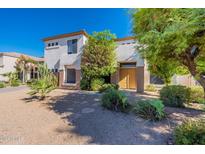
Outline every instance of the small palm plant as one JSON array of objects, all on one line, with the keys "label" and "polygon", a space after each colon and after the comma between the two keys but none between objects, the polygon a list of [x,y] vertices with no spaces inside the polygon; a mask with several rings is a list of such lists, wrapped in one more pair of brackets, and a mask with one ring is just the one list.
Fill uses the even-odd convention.
[{"label": "small palm plant", "polygon": [[34,95],[40,96],[39,97],[40,100],[44,100],[47,94],[49,93],[57,87],[57,79],[55,75],[51,72],[48,70],[47,65],[41,64],[38,65],[39,75],[39,79],[34,81],[29,85],[31,89],[32,90],[28,93],[33,96]]}]

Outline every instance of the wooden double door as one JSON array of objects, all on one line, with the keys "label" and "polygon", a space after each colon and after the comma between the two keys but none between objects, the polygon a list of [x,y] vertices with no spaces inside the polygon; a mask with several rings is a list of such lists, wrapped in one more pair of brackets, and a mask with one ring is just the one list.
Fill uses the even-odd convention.
[{"label": "wooden double door", "polygon": [[120,88],[125,89],[136,89],[137,85],[136,84],[136,78],[137,80],[136,73],[136,68],[120,68],[119,77],[120,81],[119,79],[119,84]]}]

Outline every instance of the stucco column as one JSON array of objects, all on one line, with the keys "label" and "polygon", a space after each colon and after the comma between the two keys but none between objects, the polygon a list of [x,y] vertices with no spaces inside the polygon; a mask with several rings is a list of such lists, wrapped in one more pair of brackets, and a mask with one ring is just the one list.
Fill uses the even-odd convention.
[{"label": "stucco column", "polygon": [[81,70],[76,70],[76,89],[80,89],[80,85],[81,75]]},{"label": "stucco column", "polygon": [[59,72],[59,87],[61,88],[64,81],[63,82],[64,76],[64,72],[65,71],[61,70]]},{"label": "stucco column", "polygon": [[111,76],[111,78],[110,82],[114,84],[118,84],[119,80],[119,68],[117,68],[115,74],[114,72]]},{"label": "stucco column", "polygon": [[137,88],[137,92],[141,93],[144,92],[144,66],[138,66],[136,69],[136,74]]}]

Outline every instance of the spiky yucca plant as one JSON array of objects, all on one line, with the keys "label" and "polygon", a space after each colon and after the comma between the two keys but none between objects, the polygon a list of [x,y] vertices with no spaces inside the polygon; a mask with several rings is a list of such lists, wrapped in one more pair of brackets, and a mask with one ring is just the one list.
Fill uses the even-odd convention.
[{"label": "spiky yucca plant", "polygon": [[46,95],[56,88],[57,86],[57,79],[55,75],[51,72],[48,69],[46,65],[41,64],[40,63],[38,68],[40,68],[39,72],[40,78],[29,85],[31,89],[32,90],[28,93],[33,96],[34,95],[39,96],[40,101],[41,100],[45,99]]}]

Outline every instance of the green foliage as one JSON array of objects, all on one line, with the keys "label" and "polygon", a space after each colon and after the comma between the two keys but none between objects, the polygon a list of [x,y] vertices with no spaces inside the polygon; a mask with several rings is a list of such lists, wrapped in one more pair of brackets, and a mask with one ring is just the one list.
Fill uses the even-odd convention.
[{"label": "green foliage", "polygon": [[162,79],[166,85],[170,84],[171,83],[171,79],[173,75],[174,75],[176,71],[176,67],[173,67],[173,64],[169,63],[169,64],[161,62],[162,61],[157,61],[157,62],[155,61],[151,62],[151,59],[149,62],[148,69],[152,74]]},{"label": "green foliage", "polygon": [[12,82],[11,80],[11,85],[9,86],[16,87],[20,86],[21,82],[20,80],[13,80]]},{"label": "green foliage", "polygon": [[157,90],[155,86],[156,85],[150,84],[146,86],[146,91],[156,92]]},{"label": "green foliage", "polygon": [[190,98],[192,102],[199,103],[205,103],[205,101],[203,95],[204,92],[202,87],[200,86],[192,86],[191,89],[190,96],[191,94]]},{"label": "green foliage", "polygon": [[119,85],[115,84],[103,84],[101,88],[99,90],[100,93],[105,92],[107,90],[112,88],[118,90],[119,89]]},{"label": "green foliage", "polygon": [[205,120],[203,119],[199,119],[201,120],[188,120],[184,121],[181,125],[177,126],[174,131],[174,136],[175,144],[182,145],[205,145]]},{"label": "green foliage", "polygon": [[48,69],[46,65],[44,65],[40,64],[43,66],[40,66],[41,70],[40,72],[39,70],[40,79],[36,80],[35,80],[31,83],[28,85],[31,87],[31,91],[28,93],[33,96],[34,95],[38,95],[41,100],[44,99],[45,99],[46,95],[57,87],[57,79],[55,75],[51,72]]},{"label": "green foliage", "polygon": [[138,49],[142,57],[146,59],[149,65],[151,72],[156,70],[156,75],[161,76],[158,74],[165,74],[169,77],[174,73],[189,72],[199,82],[201,86],[205,89],[205,65],[204,61],[205,57],[205,9],[193,9],[189,8],[185,9],[179,9],[139,9],[133,12],[133,32],[135,33],[138,40],[141,45],[139,45]]},{"label": "green foliage", "polygon": [[51,71],[49,70],[47,65],[43,64],[38,64],[37,66],[40,78],[44,77],[45,76],[49,76],[51,73]]},{"label": "green foliage", "polygon": [[0,82],[0,88],[2,88],[6,87],[5,83],[4,82]]},{"label": "green foliage", "polygon": [[27,56],[23,55],[22,55],[16,60],[15,65],[15,67],[16,71],[23,74],[23,78],[22,80],[23,82],[27,82],[27,75],[28,71],[32,68],[30,67],[33,67],[34,64],[35,66],[36,62],[34,60]]},{"label": "green foliage", "polygon": [[154,121],[163,119],[165,117],[164,106],[161,100],[141,100],[143,101],[138,101],[134,107],[133,109],[136,114],[145,119],[149,119]]},{"label": "green foliage", "polygon": [[106,90],[102,97],[102,106],[106,108],[111,110],[118,111],[126,112],[129,106],[127,98],[124,93],[115,89],[111,88]]},{"label": "green foliage", "polygon": [[116,71],[116,58],[115,47],[116,47],[114,39],[115,39],[115,35],[112,34],[108,31],[104,31],[102,32],[95,32],[90,36],[89,37],[83,50],[84,50],[82,56],[81,62],[82,78],[88,81],[88,83],[91,83],[91,80],[112,74]]},{"label": "green foliage", "polygon": [[103,85],[104,83],[104,79],[93,79],[91,82],[91,90],[95,91],[99,91]]},{"label": "green foliage", "polygon": [[190,88],[184,87],[186,86],[176,85],[171,85],[169,86],[163,87],[160,91],[160,98],[166,106],[177,107],[184,107],[185,102],[186,103],[189,103],[190,101]]},{"label": "green foliage", "polygon": [[11,86],[15,87],[20,85],[20,82],[18,78],[18,73],[16,72],[10,72],[3,75],[6,77],[8,77],[8,82],[9,86]]},{"label": "green foliage", "polygon": [[81,90],[90,90],[90,82],[84,78],[82,80],[81,78],[80,85]]}]

